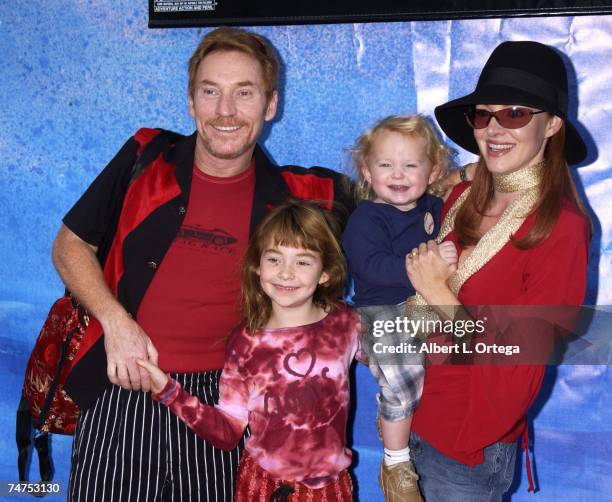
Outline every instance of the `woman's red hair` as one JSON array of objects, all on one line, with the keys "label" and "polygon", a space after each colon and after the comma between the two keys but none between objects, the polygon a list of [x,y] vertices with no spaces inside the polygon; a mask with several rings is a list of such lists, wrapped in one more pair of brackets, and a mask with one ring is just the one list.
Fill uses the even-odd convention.
[{"label": "woman's red hair", "polygon": [[[569,170],[565,155],[565,124],[563,124],[557,133],[550,138],[545,148],[542,181],[540,185],[540,196],[532,211],[537,213],[535,224],[521,240],[511,240],[518,249],[528,249],[536,246],[549,236],[558,218],[565,200],[571,201],[586,218],[590,221],[584,206],[578,194]],[[483,216],[493,197],[493,179],[481,156],[478,162],[470,192],[465,202],[457,213],[454,226],[459,245],[463,248],[477,244],[482,236],[479,229]]]}]

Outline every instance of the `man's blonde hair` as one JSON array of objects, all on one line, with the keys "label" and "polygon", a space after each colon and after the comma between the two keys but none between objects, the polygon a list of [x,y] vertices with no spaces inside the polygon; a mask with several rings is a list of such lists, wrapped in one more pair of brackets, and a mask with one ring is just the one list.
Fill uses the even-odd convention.
[{"label": "man's blonde hair", "polygon": [[205,35],[189,60],[188,71],[189,79],[188,88],[189,96],[193,97],[196,83],[196,76],[200,64],[208,54],[218,51],[235,51],[249,55],[258,61],[262,68],[263,77],[267,99],[269,100],[276,89],[279,69],[279,63],[275,51],[269,42],[260,35],[241,29],[229,27],[222,27],[214,30]]}]

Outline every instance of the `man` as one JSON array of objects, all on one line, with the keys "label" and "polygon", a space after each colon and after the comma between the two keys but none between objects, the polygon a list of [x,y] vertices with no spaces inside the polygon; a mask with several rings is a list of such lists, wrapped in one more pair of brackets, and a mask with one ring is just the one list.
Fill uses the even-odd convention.
[{"label": "man", "polygon": [[[324,168],[274,167],[256,143],[264,123],[275,117],[278,99],[276,87],[278,63],[272,48],[261,36],[233,28],[219,28],[205,36],[189,61],[189,111],[198,130],[190,137],[181,137],[128,185],[124,181],[138,155],[159,131],[141,129],[129,140],[65,217],[53,247],[53,262],[70,292],[97,318],[105,333],[99,338],[86,337],[65,387],[82,410],[74,440],[69,492],[69,500],[232,500],[234,474],[243,443],[233,452],[219,451],[193,434],[185,425],[142,392],[150,389],[149,377],[134,363],[137,358],[154,360],[200,400],[212,405],[218,398],[218,381],[224,358],[225,340],[231,328],[239,322],[240,260],[251,232],[268,209],[291,195],[322,200],[329,208],[338,199],[351,206],[345,178]],[[117,226],[112,242],[104,242],[107,230]]]}]

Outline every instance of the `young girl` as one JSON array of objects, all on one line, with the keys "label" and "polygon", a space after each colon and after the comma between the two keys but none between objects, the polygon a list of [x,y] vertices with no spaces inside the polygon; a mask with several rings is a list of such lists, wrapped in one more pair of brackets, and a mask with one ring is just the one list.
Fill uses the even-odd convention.
[{"label": "young girl", "polygon": [[243,502],[283,500],[292,492],[291,500],[352,500],[352,481],[346,469],[351,463],[352,453],[346,446],[345,436],[349,402],[349,367],[358,350],[359,340],[359,318],[341,303],[346,274],[344,258],[326,214],[312,203],[290,201],[271,211],[259,226],[248,247],[243,268],[243,303],[244,323],[233,332],[228,342],[225,365],[221,376],[219,403],[213,407],[202,404],[156,366],[144,361],[138,363],[151,374],[153,398],[170,407],[174,413],[199,435],[219,448],[233,449],[248,424],[251,431],[239,466],[235,500]]},{"label": "young girl", "polygon": [[[384,119],[360,137],[353,152],[354,165],[359,178],[358,192],[363,200],[350,217],[343,238],[343,243],[355,289],[353,301],[361,316],[364,329],[363,348],[368,357],[370,369],[381,389],[377,396],[380,430],[384,446],[384,459],[378,476],[386,501],[421,501],[416,474],[412,465],[408,446],[412,414],[418,403],[423,389],[423,356],[418,353],[419,340],[407,332],[384,330],[385,322],[405,317],[405,300],[416,293],[407,276],[405,266],[407,255],[421,243],[435,238],[439,229],[442,200],[426,193],[427,188],[450,165],[450,150],[442,144],[429,121],[420,115],[410,116],[391,116]],[[415,353],[381,354],[381,348],[402,346],[402,342],[412,344]],[[450,263],[457,263],[457,252],[452,244],[439,247],[441,256]]]}]

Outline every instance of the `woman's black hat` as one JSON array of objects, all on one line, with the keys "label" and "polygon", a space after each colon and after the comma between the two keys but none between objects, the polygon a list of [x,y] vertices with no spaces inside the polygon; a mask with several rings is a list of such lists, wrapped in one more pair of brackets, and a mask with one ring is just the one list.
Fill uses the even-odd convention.
[{"label": "woman's black hat", "polygon": [[465,119],[465,113],[469,107],[479,104],[521,105],[544,110],[563,119],[566,125],[566,157],[569,164],[576,164],[585,159],[587,154],[585,143],[567,117],[568,101],[568,87],[566,69],[560,54],[551,47],[537,42],[527,41],[508,41],[501,44],[495,49],[484,66],[474,92],[468,95],[439,106],[435,110],[435,116],[443,131],[458,145],[475,154],[479,153],[472,128]]}]

